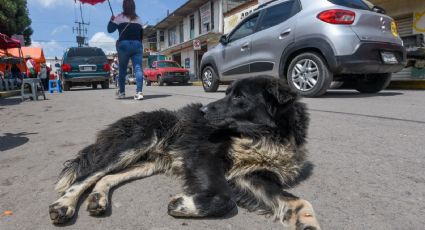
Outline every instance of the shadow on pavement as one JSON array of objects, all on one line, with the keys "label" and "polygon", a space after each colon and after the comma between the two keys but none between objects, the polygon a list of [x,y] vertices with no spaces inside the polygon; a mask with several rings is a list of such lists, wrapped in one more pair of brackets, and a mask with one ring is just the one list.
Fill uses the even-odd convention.
[{"label": "shadow on pavement", "polygon": [[0,99],[0,106],[7,106],[16,105],[22,103],[22,101],[20,97],[19,98],[17,97],[12,97],[10,98],[4,98]]},{"label": "shadow on pavement", "polygon": [[94,91],[99,90],[103,91],[104,90],[116,90],[113,88],[103,89],[100,87],[96,89],[94,89],[91,87],[86,87],[83,86],[79,87],[74,87],[69,90],[71,91],[67,91],[65,92],[69,92],[73,93],[71,92],[85,91],[89,91],[93,90]]},{"label": "shadow on pavement", "polygon": [[374,94],[358,93],[360,92],[354,91],[349,91],[343,90],[345,91],[329,91],[324,95],[320,98],[362,98],[375,97],[379,97],[396,96],[403,95],[403,93],[399,92],[388,92],[384,91]]},{"label": "shadow on pavement", "polygon": [[[154,99],[158,98],[169,97],[173,95],[163,94],[165,95],[159,94],[155,94],[151,95],[144,95],[144,99],[140,101]],[[120,100],[134,100],[134,97],[132,96],[128,96],[122,99],[117,99]]]},{"label": "shadow on pavement", "polygon": [[21,133],[14,134],[10,133],[5,133],[4,136],[0,136],[0,151],[4,151],[8,150],[13,149],[22,145],[23,145],[29,141],[29,138],[28,138],[24,136],[37,134],[39,133],[29,133],[23,132]]}]

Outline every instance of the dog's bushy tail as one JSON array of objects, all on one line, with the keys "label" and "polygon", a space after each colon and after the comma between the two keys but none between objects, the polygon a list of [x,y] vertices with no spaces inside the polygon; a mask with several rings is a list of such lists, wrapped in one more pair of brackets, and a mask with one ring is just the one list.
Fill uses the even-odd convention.
[{"label": "dog's bushy tail", "polygon": [[55,189],[57,192],[62,193],[72,185],[76,180],[89,174],[92,170],[93,161],[90,156],[90,153],[94,151],[94,145],[89,145],[80,151],[77,158],[69,160],[64,163],[64,168],[61,172],[58,180],[56,184]]}]

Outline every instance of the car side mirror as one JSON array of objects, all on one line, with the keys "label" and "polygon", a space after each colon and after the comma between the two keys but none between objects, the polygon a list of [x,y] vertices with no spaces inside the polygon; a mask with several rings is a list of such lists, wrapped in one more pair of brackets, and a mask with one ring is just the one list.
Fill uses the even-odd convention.
[{"label": "car side mirror", "polygon": [[386,14],[386,13],[385,9],[379,6],[375,6],[372,8],[372,12],[373,11],[377,13]]},{"label": "car side mirror", "polygon": [[228,44],[228,39],[226,35],[222,35],[220,38],[220,43],[224,45]]}]

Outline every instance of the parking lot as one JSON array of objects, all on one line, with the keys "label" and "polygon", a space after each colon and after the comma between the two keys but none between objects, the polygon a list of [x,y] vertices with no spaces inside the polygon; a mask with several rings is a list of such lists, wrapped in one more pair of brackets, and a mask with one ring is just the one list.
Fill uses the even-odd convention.
[{"label": "parking lot", "polygon": [[[309,159],[313,164],[304,181],[289,191],[310,201],[314,206],[323,229],[423,229],[425,225],[425,160],[424,156],[425,138],[425,102],[422,91],[387,90],[375,95],[359,94],[355,91],[330,91],[323,97],[303,100],[309,106],[311,117],[309,136]],[[145,87],[145,101],[134,101],[131,97],[135,86],[127,86],[128,100],[116,100],[114,90],[93,90],[89,88],[77,88],[62,94],[48,94],[48,101],[29,101],[21,102],[19,98],[0,99],[0,214],[8,210],[14,213],[10,216],[0,216],[0,229],[59,229],[51,225],[47,207],[59,196],[53,190],[55,181],[64,161],[71,158],[84,146],[94,141],[96,133],[119,118],[141,111],[148,111],[164,108],[173,110],[194,102],[208,103],[223,96],[225,86],[220,87],[219,93],[204,93],[201,86],[187,86]],[[84,203],[80,206],[77,216],[65,229],[283,229],[280,224],[242,209],[223,218],[194,220],[175,219],[167,215],[167,204],[171,196],[181,191],[178,182],[163,175],[128,183],[114,190],[111,202],[112,208],[105,218],[92,218],[86,212]]]}]

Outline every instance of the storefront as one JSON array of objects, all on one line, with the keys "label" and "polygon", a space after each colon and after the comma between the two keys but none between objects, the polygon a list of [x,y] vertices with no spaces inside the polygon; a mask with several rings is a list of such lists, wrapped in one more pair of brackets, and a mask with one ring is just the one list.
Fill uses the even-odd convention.
[{"label": "storefront", "polygon": [[398,73],[393,75],[393,79],[396,80],[425,79],[425,5],[425,1],[421,0],[371,0],[372,3],[385,9],[388,15],[392,17],[397,23],[399,35],[403,40],[407,50],[408,60],[408,64],[405,69]]}]

